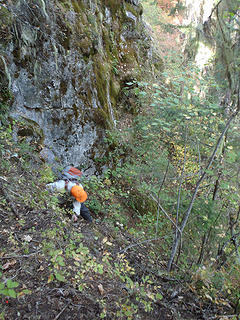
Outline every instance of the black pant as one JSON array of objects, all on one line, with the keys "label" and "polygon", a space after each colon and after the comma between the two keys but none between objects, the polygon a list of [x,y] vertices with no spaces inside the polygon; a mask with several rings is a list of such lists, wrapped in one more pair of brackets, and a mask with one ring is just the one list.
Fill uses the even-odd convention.
[{"label": "black pant", "polygon": [[91,222],[92,222],[92,218],[89,210],[84,204],[85,203],[81,203],[81,207],[80,214],[86,221]]},{"label": "black pant", "polygon": [[[69,209],[69,208],[73,209],[73,203],[71,199],[65,194],[61,196],[58,199],[60,207],[64,208],[65,209]],[[91,222],[92,222],[92,218],[89,210],[85,205],[84,203],[81,203],[81,207],[80,214],[86,221]]]}]

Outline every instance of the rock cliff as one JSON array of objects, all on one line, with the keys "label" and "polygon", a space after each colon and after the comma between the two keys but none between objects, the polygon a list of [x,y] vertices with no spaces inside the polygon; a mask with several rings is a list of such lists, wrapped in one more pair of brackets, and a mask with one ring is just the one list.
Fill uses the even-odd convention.
[{"label": "rock cliff", "polygon": [[8,89],[12,95],[11,118],[22,122],[22,130],[16,125],[14,132],[16,140],[25,135],[29,143],[34,139],[38,139],[41,155],[47,162],[54,163],[80,165],[89,173],[95,171],[95,159],[103,157],[106,152],[103,141],[105,130],[114,126],[118,116],[117,104],[122,88],[127,81],[138,78],[141,74],[143,65],[152,63],[151,39],[145,31],[145,27],[141,17],[142,13],[142,7],[137,0],[132,1],[112,0],[34,0],[28,1],[22,0],[2,1],[0,5],[1,32],[0,49],[1,95]]}]

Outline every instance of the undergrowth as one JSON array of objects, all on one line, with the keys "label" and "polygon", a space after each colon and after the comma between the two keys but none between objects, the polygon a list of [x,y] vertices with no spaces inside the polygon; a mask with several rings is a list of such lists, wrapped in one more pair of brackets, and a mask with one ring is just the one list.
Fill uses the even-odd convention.
[{"label": "undergrowth", "polygon": [[[1,319],[13,319],[27,314],[30,320],[33,316],[30,307],[34,309],[35,317],[54,318],[66,307],[64,314],[66,318],[73,314],[78,314],[80,319],[151,319],[160,312],[166,316],[172,314],[171,308],[168,304],[168,297],[174,289],[166,282],[168,278],[164,257],[164,239],[149,241],[154,229],[149,229],[149,225],[155,226],[153,214],[143,215],[133,206],[128,207],[133,189],[130,185],[125,183],[124,176],[120,169],[109,170],[101,177],[83,178],[82,182],[89,195],[88,206],[94,216],[94,224],[88,225],[82,220],[76,225],[72,224],[70,214],[59,205],[58,195],[50,195],[45,188],[46,183],[53,181],[55,178],[50,168],[39,160],[35,151],[30,155],[21,156],[21,145],[12,141],[11,134],[11,127],[0,132],[2,162],[1,163],[1,183],[0,214],[2,239],[0,257],[1,271],[0,275]],[[188,292],[180,285],[184,278],[179,273],[175,280],[184,295]],[[36,302],[47,306],[47,301],[51,301],[51,306],[47,313],[41,308],[36,308]]]}]

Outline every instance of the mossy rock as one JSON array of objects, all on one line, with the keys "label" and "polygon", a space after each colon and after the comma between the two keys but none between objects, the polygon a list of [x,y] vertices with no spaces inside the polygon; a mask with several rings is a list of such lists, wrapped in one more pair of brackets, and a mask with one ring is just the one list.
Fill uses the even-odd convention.
[{"label": "mossy rock", "polygon": [[102,59],[101,58],[99,55],[97,55],[94,62],[94,70],[96,81],[96,86],[99,100],[103,108],[107,110],[108,106],[107,99],[107,93],[106,91],[109,72],[111,69],[108,63]]},{"label": "mossy rock", "polygon": [[86,9],[86,7],[83,1],[81,0],[71,0],[71,3],[73,8],[76,13],[81,13],[85,11]]},{"label": "mossy rock", "polygon": [[108,7],[109,8],[110,8],[112,14],[115,15],[116,13],[121,7],[123,3],[123,1],[121,0],[104,0],[104,5]]},{"label": "mossy rock", "polygon": [[127,11],[128,11],[132,13],[136,18],[140,16],[140,14],[141,16],[143,12],[143,8],[142,5],[140,5],[136,6],[129,3],[125,3],[126,12]]},{"label": "mossy rock", "polygon": [[111,41],[109,36],[109,32],[107,28],[103,26],[102,29],[102,37],[104,46],[107,54],[109,55],[111,51],[111,45],[112,47]]},{"label": "mossy rock", "polygon": [[10,40],[12,36],[9,28],[12,23],[13,18],[11,13],[5,7],[1,6],[0,7],[0,22],[1,20],[0,29],[0,46],[1,48],[1,44],[5,44],[6,43]]},{"label": "mossy rock", "polygon": [[78,44],[83,54],[84,55],[88,56],[90,55],[91,47],[92,49],[92,44],[91,40],[87,37],[85,37],[79,41],[79,44]]},{"label": "mossy rock", "polygon": [[34,121],[24,117],[22,117],[21,120],[20,120],[16,122],[16,120],[10,118],[10,121],[14,121],[15,123],[14,127],[16,131],[18,137],[22,142],[25,137],[31,137],[40,145],[42,145],[44,142],[44,136],[42,128],[40,128],[39,124]]},{"label": "mossy rock", "polygon": [[123,62],[128,63],[126,64],[131,64],[135,65],[137,63],[136,59],[136,55],[137,55],[135,50],[129,45],[127,47],[122,50],[123,55],[122,58]]},{"label": "mossy rock", "polygon": [[105,129],[110,129],[112,127],[109,115],[106,111],[100,108],[96,109],[95,108],[94,112],[92,116],[94,123],[99,125],[100,126]]},{"label": "mossy rock", "polygon": [[110,93],[111,97],[115,100],[118,97],[121,87],[119,82],[112,78],[110,81]]}]

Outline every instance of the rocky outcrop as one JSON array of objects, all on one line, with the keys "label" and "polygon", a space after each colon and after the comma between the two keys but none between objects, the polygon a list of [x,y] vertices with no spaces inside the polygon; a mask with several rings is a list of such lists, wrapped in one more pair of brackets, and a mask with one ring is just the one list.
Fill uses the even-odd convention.
[{"label": "rocky outcrop", "polygon": [[[113,127],[117,117],[117,103],[121,89],[125,82],[140,77],[142,66],[151,63],[150,37],[146,34],[144,25],[141,18],[142,8],[138,1],[106,0],[43,0],[35,1],[16,0],[18,1],[5,1],[1,4],[0,19],[5,19],[0,31],[4,35],[0,43],[0,67],[7,80],[7,85],[14,98],[11,110],[11,118],[24,122],[26,127],[39,139],[39,143],[42,147],[41,154],[46,161],[53,163],[80,165],[89,173],[95,170],[96,160],[102,159],[106,151],[104,146],[103,139],[106,128]],[[18,140],[18,132],[16,128],[15,136]]]}]

